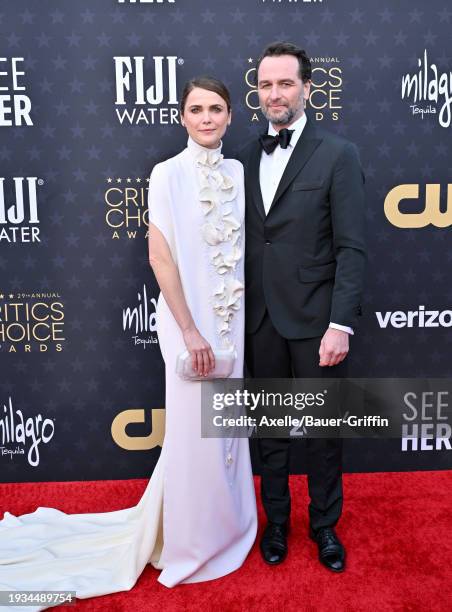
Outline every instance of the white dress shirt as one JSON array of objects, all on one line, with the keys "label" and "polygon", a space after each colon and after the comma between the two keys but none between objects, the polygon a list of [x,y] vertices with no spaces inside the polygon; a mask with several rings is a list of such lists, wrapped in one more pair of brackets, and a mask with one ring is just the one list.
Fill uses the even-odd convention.
[{"label": "white dress shirt", "polygon": [[[305,112],[304,114],[287,128],[293,131],[290,142],[287,148],[283,149],[278,145],[272,153],[268,155],[263,149],[261,154],[259,180],[265,212],[267,215],[285,169],[295,146],[306,124],[307,118]],[[341,330],[353,335],[353,329],[349,327],[330,322],[329,327]],[[268,130],[268,134],[274,136],[279,133],[269,122]]]}]

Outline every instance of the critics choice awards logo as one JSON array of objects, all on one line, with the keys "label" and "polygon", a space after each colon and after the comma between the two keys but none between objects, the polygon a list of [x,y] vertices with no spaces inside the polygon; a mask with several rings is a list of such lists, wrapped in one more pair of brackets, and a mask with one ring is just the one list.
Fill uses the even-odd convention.
[{"label": "critics choice awards logo", "polygon": [[116,97],[115,102],[117,118],[120,124],[140,125],[167,124],[179,123],[179,118],[177,91],[177,67],[184,64],[184,60],[175,56],[152,56],[150,60],[142,56],[115,56],[114,60]]},{"label": "critics choice awards logo", "polygon": [[135,346],[142,346],[144,350],[149,345],[157,344],[158,340],[156,332],[157,315],[156,314],[157,300],[153,297],[148,297],[148,290],[144,283],[142,292],[137,292],[137,299],[136,304],[122,309],[122,327],[124,332],[130,336]]},{"label": "critics choice awards logo", "polygon": [[0,177],[0,243],[17,243],[40,242],[40,233],[38,211],[38,187],[43,185],[44,181],[35,177],[14,177],[10,180]]},{"label": "critics choice awards logo", "polygon": [[402,77],[401,86],[401,94],[402,100],[407,99],[412,102],[410,108],[413,115],[420,117],[424,120],[424,115],[437,115],[438,121],[441,127],[446,128],[451,126],[452,82],[452,71],[440,73],[435,63],[429,64],[428,54],[425,48],[422,58],[418,58],[418,70],[412,74],[408,73]]},{"label": "critics choice awards logo", "polygon": [[143,179],[139,177],[134,178],[128,177],[108,177],[106,181],[107,185],[105,189],[104,200],[106,206],[105,217],[105,221],[110,233],[112,239],[118,239],[122,238],[131,239],[135,239],[140,230],[144,227],[146,231],[143,237],[148,238],[148,203],[149,177]]},{"label": "critics choice awards logo", "polygon": [[25,59],[21,57],[0,57],[0,127],[21,126],[34,126],[31,116],[32,105],[30,97],[24,93],[26,89],[24,82],[25,71],[21,69],[20,65]]},{"label": "critics choice awards logo", "polygon": [[59,293],[0,293],[0,352],[16,353],[21,352],[25,353],[36,352],[45,353],[49,351],[62,352],[64,347],[64,325],[65,319],[64,306]]},{"label": "critics choice awards logo", "polygon": [[[341,101],[343,82],[342,70],[339,58],[333,56],[329,57],[314,57],[310,58],[312,69],[312,73],[310,95],[305,108],[312,110],[316,120],[321,121],[324,119],[329,119],[335,121],[339,120],[342,107]],[[248,89],[245,100],[246,107],[251,110],[251,121],[259,121],[262,119],[261,114],[257,112],[260,108],[256,83],[256,67],[251,65],[255,62],[253,58],[248,58],[248,63],[250,66],[245,73],[244,79]]]}]

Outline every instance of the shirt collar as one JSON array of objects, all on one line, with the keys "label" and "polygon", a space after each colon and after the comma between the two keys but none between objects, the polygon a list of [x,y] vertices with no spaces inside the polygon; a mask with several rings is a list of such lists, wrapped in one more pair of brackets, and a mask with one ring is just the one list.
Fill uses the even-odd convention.
[{"label": "shirt collar", "polygon": [[212,167],[219,164],[223,160],[223,156],[221,152],[223,143],[221,139],[219,146],[213,149],[205,147],[196,142],[190,135],[187,141],[187,148],[194,158],[198,164],[204,165],[208,165]]},{"label": "shirt collar", "polygon": [[[305,111],[302,116],[298,118],[295,122],[290,125],[287,129],[294,130],[289,144],[289,148],[294,148],[305,126],[307,121],[307,117]],[[268,130],[268,134],[273,136],[277,134],[277,130],[274,129],[273,125],[269,122]]]}]

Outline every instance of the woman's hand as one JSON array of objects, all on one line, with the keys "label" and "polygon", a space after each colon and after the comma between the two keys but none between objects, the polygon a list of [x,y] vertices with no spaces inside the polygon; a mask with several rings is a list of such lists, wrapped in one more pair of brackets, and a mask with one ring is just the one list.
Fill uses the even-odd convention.
[{"label": "woman's hand", "polygon": [[206,376],[215,366],[215,358],[210,345],[202,336],[199,332],[196,327],[191,327],[183,332],[183,338],[186,346],[192,358],[192,368],[199,376]]}]

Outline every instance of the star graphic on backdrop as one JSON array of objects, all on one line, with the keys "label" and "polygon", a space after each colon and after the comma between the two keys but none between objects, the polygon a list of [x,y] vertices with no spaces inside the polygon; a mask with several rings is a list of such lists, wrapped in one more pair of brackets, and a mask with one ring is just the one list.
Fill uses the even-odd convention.
[{"label": "star graphic on backdrop", "polygon": [[214,23],[215,13],[214,13],[208,9],[207,9],[201,13],[201,17],[203,21],[203,23]]},{"label": "star graphic on backdrop", "polygon": [[65,69],[67,64],[67,60],[61,57],[61,55],[58,55],[55,59],[51,60],[56,70],[63,70]]},{"label": "star graphic on backdrop", "polygon": [[82,87],[84,87],[85,83],[76,77],[75,77],[69,82],[69,86],[71,89],[71,93],[81,93],[82,91]]},{"label": "star graphic on backdrop", "polygon": [[111,46],[111,42],[112,37],[107,35],[104,31],[98,37],[97,35],[98,46],[101,47],[109,47]]},{"label": "star graphic on backdrop", "polygon": [[200,35],[194,32],[190,32],[192,33],[186,36],[186,38],[189,44],[189,46],[194,46],[198,47],[201,39]]},{"label": "star graphic on backdrop", "polygon": [[134,33],[129,34],[126,38],[130,46],[134,47],[138,47],[139,46],[142,39],[142,37],[133,32]]},{"label": "star graphic on backdrop", "polygon": [[228,47],[231,39],[231,36],[227,35],[225,32],[221,32],[220,35],[217,36],[217,39],[219,46],[224,47]]},{"label": "star graphic on backdrop", "polygon": [[141,12],[141,18],[143,22],[143,23],[147,23],[154,24],[155,20],[155,14],[149,11],[143,11],[145,12]]},{"label": "star graphic on backdrop", "polygon": [[80,43],[82,37],[78,34],[73,31],[70,35],[71,36],[66,36],[65,38],[68,43],[69,47],[77,47],[81,44]]},{"label": "star graphic on backdrop", "polygon": [[317,45],[320,38],[320,36],[317,32],[313,31],[309,31],[311,32],[306,33],[305,37],[306,45],[310,47],[308,48],[312,48]]},{"label": "star graphic on backdrop", "polygon": [[178,9],[171,11],[171,12],[170,16],[174,23],[184,23],[186,20],[186,13],[179,9]]},{"label": "star graphic on backdrop", "polygon": [[41,128],[42,133],[45,139],[46,138],[54,138],[56,128],[47,124],[47,125]]},{"label": "star graphic on backdrop", "polygon": [[124,23],[125,17],[126,16],[123,10],[117,8],[114,12],[110,13],[111,19],[113,23],[113,24]]},{"label": "star graphic on backdrop", "polygon": [[339,46],[346,46],[350,37],[350,36],[345,34],[344,32],[341,32],[333,36]]},{"label": "star graphic on backdrop", "polygon": [[52,37],[46,36],[48,35],[43,32],[41,32],[41,34],[37,37],[36,38],[39,47],[49,47],[49,44]]},{"label": "star graphic on backdrop", "polygon": [[324,23],[332,23],[334,18],[335,14],[326,7],[321,13],[321,22]]},{"label": "star graphic on backdrop", "polygon": [[59,10],[57,9],[52,13],[50,13],[50,16],[52,20],[52,25],[54,25],[58,23],[63,23],[64,14]]},{"label": "star graphic on backdrop", "polygon": [[364,16],[364,12],[357,8],[349,14],[351,18],[351,23],[357,23],[361,24]]},{"label": "star graphic on backdrop", "polygon": [[96,68],[96,64],[98,63],[98,59],[89,56],[85,58],[82,61],[86,70],[95,70]]},{"label": "star graphic on backdrop", "polygon": [[83,23],[88,23],[92,24],[94,22],[94,18],[95,14],[87,8],[85,11],[80,14],[82,18]]},{"label": "star graphic on backdrop", "polygon": [[71,289],[76,289],[80,287],[81,281],[78,277],[75,277],[74,275],[67,281],[70,288]]},{"label": "star graphic on backdrop", "polygon": [[380,64],[380,68],[390,68],[393,62],[393,58],[392,58],[385,53],[378,57],[378,63]]},{"label": "star graphic on backdrop", "polygon": [[19,47],[19,44],[21,40],[21,38],[17,36],[14,32],[9,33],[11,34],[5,39],[8,41],[8,46],[12,48],[17,47]]},{"label": "star graphic on backdrop", "polygon": [[371,31],[364,35],[364,38],[366,42],[366,46],[373,45],[375,45],[377,40],[379,39],[379,36],[377,35],[372,31]]},{"label": "star graphic on backdrop", "polygon": [[214,68],[217,62],[216,60],[209,55],[206,56],[206,57],[202,59],[202,63],[204,67],[204,69],[209,69],[209,70]]},{"label": "star graphic on backdrop", "polygon": [[410,23],[415,23],[413,22],[420,23],[421,21],[422,16],[423,18],[424,13],[416,8],[414,10],[409,13],[408,14],[410,19]]},{"label": "star graphic on backdrop", "polygon": [[363,64],[364,59],[360,56],[354,55],[350,57],[350,63],[352,68],[361,68]]},{"label": "star graphic on backdrop", "polygon": [[391,23],[393,18],[394,13],[392,12],[386,7],[383,11],[379,13],[380,19],[382,23]]},{"label": "star graphic on backdrop", "polygon": [[424,43],[426,45],[434,45],[438,36],[438,35],[428,30],[428,32],[427,33],[423,35]]},{"label": "star graphic on backdrop", "polygon": [[404,32],[400,31],[395,35],[394,40],[397,46],[398,45],[404,45],[406,44],[407,36]]},{"label": "star graphic on backdrop", "polygon": [[446,7],[444,7],[438,14],[441,23],[446,22],[448,24],[452,16],[452,11]]},{"label": "star graphic on backdrop", "polygon": [[246,16],[246,13],[242,12],[239,8],[236,8],[235,11],[230,14],[233,23],[239,23],[243,24]]}]

